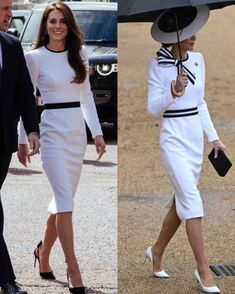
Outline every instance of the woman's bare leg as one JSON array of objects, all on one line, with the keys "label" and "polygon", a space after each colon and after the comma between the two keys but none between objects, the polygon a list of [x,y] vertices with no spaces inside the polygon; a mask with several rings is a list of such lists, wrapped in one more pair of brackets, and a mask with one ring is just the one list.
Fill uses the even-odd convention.
[{"label": "woman's bare leg", "polygon": [[162,257],[167,245],[174,235],[179,227],[181,223],[181,221],[177,215],[175,203],[174,204],[169,211],[166,216],[163,222],[162,226],[158,239],[154,245],[152,247],[152,251],[154,258],[154,262],[153,271],[161,271],[162,269]]},{"label": "woman's bare leg", "polygon": [[72,212],[67,212],[63,213],[58,213],[56,217],[56,223],[57,233],[60,240],[65,257],[66,262],[67,262],[70,287],[82,287],[83,285],[81,274],[80,272],[78,263],[75,255],[74,246],[73,224],[72,223]]},{"label": "woman's bare leg", "polygon": [[43,242],[39,249],[40,265],[40,271],[43,272],[50,272],[51,270],[51,268],[49,262],[49,258],[51,251],[52,248],[57,238],[56,221],[56,215],[54,214],[50,214],[47,221],[47,224],[44,236]]},{"label": "woman's bare leg", "polygon": [[186,220],[186,230],[190,244],[192,248],[197,264],[197,268],[201,279],[204,285],[205,286],[210,287],[215,285],[215,282],[212,274],[209,268],[208,260],[207,260],[204,249],[203,242],[202,227],[201,218],[192,218],[194,219],[190,219]]}]

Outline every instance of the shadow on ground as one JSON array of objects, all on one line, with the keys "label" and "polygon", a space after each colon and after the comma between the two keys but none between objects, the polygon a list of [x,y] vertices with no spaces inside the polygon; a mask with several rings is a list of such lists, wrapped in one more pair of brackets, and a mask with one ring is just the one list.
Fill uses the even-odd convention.
[{"label": "shadow on ground", "polygon": [[37,170],[28,169],[24,168],[9,168],[9,173],[13,175],[24,175],[22,176],[27,175],[38,174],[42,174],[42,172]]}]

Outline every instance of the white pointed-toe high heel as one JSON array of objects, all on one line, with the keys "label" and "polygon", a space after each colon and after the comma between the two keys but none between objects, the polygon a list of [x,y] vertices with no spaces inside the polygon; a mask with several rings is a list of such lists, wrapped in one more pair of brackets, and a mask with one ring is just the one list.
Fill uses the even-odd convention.
[{"label": "white pointed-toe high heel", "polygon": [[[162,271],[154,272],[153,270],[153,275],[158,278],[169,278],[169,276],[163,269]],[[152,246],[148,247],[148,250],[147,248],[145,255],[146,253],[146,258],[148,258],[153,265],[153,260],[152,247],[150,247]]]},{"label": "white pointed-toe high heel", "polygon": [[216,286],[209,287],[205,287],[202,282],[200,278],[200,276],[197,269],[196,269],[194,273],[194,275],[196,278],[201,288],[204,293],[220,293],[220,289]]}]

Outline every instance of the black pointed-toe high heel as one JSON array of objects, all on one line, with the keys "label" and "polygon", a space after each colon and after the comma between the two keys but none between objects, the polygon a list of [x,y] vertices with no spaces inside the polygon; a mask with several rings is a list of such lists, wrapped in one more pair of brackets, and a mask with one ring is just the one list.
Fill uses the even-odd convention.
[{"label": "black pointed-toe high heel", "polygon": [[34,263],[34,267],[36,267],[36,263],[38,259],[39,267],[39,272],[40,276],[44,279],[50,280],[54,280],[56,279],[53,273],[53,271],[49,272],[41,272],[40,269],[40,262],[39,253],[39,249],[42,244],[42,241],[40,241],[37,246],[35,250],[34,251],[34,256],[35,258]]},{"label": "black pointed-toe high heel", "polygon": [[[81,287],[69,287],[69,291],[70,293],[79,294],[85,294],[85,289],[87,288],[83,286]],[[69,285],[69,275],[67,270],[67,275],[68,287]]]},{"label": "black pointed-toe high heel", "polygon": [[85,287],[84,286],[82,287],[75,287],[73,288],[69,287],[69,291],[70,293],[81,294],[85,294]]}]

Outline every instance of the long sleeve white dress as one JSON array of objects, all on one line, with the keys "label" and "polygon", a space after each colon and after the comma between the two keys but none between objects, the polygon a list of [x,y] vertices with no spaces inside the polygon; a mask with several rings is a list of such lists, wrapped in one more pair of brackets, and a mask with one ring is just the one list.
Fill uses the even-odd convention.
[{"label": "long sleeve white dress", "polygon": [[205,79],[205,69],[203,56],[197,52],[189,52],[187,60],[183,60],[183,65],[187,67],[195,77],[195,84],[189,82],[184,94],[180,97],[173,99],[170,88],[172,80],[176,80],[177,74],[177,67],[174,65],[170,65],[159,64],[157,58],[150,60],[148,71],[148,111],[154,116],[159,116],[163,114],[162,124],[160,134],[160,147],[164,163],[174,188],[174,192],[173,196],[165,207],[171,208],[175,200],[177,214],[181,220],[189,219],[203,216],[203,206],[199,191],[197,187],[199,180],[203,158],[204,144],[204,138],[203,131],[207,135],[208,141],[211,142],[218,139],[218,135],[211,120],[204,97]]},{"label": "long sleeve white dress", "polygon": [[[98,135],[102,135],[102,131],[100,125],[92,93],[90,87],[89,74],[83,84],[72,83],[75,73],[68,62],[67,51],[56,52],[49,50],[44,46],[26,53],[26,61],[34,87],[38,86],[40,93],[45,104],[51,103],[80,102],[81,107],[54,109],[45,109],[41,115],[40,132],[41,156],[43,166],[53,190],[53,197],[49,205],[48,212],[54,214],[61,212],[66,212],[73,211],[74,207],[74,197],[80,177],[87,141],[85,124],[85,120],[92,134],[93,138]],[[19,135],[19,143],[23,144],[27,142],[24,132],[23,126],[21,123]],[[85,48],[83,45],[81,54],[87,65],[88,60]]]}]

